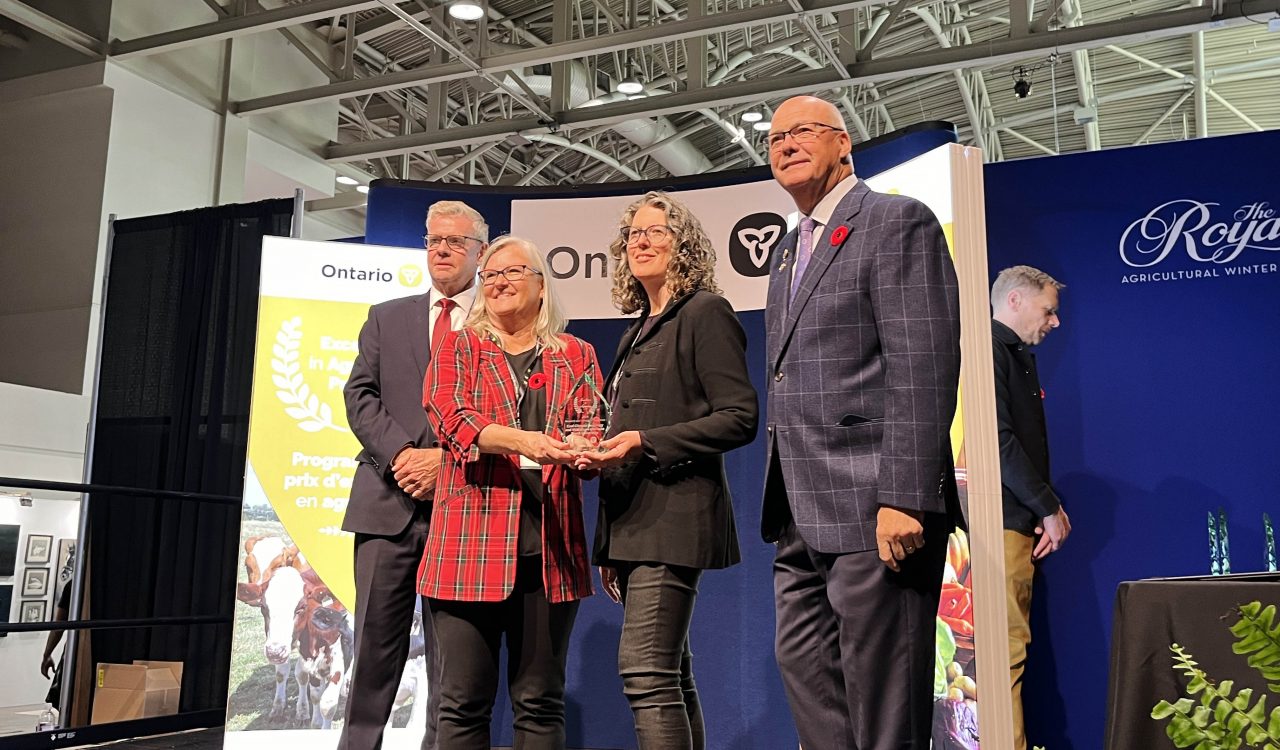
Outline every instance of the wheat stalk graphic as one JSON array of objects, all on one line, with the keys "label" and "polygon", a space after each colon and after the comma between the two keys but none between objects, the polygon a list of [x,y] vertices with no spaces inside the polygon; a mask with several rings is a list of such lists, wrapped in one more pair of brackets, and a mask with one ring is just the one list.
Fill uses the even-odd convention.
[{"label": "wheat stalk graphic", "polygon": [[303,380],[300,364],[300,351],[302,335],[302,322],[300,317],[296,316],[282,322],[272,349],[273,356],[271,360],[272,381],[276,388],[276,396],[285,406],[285,413],[295,420],[300,429],[312,433],[327,429],[343,432],[348,431],[332,421],[332,410],[329,404],[321,401]]}]

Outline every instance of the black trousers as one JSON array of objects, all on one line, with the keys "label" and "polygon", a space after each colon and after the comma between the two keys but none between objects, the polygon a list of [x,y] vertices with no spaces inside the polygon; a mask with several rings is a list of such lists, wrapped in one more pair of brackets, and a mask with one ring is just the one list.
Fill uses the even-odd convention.
[{"label": "black trousers", "polygon": [[617,568],[624,607],[624,620],[619,648],[618,662],[625,693],[633,713],[640,750],[704,750],[705,734],[700,703],[693,676],[689,632],[701,570],[658,563],[619,563]]},{"label": "black trousers", "polygon": [[490,750],[490,722],[499,680],[499,657],[504,637],[507,645],[508,683],[514,718],[514,750],[565,750],[565,667],[571,631],[580,602],[549,603],[542,582],[542,556],[520,556],[513,593],[503,602],[468,602],[427,599],[442,659],[440,663],[438,745],[441,750]]},{"label": "black trousers", "polygon": [[926,523],[926,546],[901,562],[901,572],[893,573],[881,562],[875,550],[844,554],[825,554],[808,547],[791,522],[779,538],[774,565],[774,581],[777,622],[775,650],[786,694],[804,750],[928,750],[930,743],[935,646],[935,623],[946,551],[946,537],[941,524]]},{"label": "black trousers", "polygon": [[[390,716],[410,647],[410,631],[418,599],[416,575],[422,558],[430,515],[430,503],[419,503],[411,523],[401,534],[393,537],[355,534],[355,573],[357,592],[355,635],[356,657],[338,750],[376,750],[382,746],[384,729]],[[424,602],[422,609],[422,630],[426,644],[426,661],[428,676],[427,721],[422,746],[423,750],[436,750],[436,720],[439,702],[437,690],[440,670],[434,634]]]}]

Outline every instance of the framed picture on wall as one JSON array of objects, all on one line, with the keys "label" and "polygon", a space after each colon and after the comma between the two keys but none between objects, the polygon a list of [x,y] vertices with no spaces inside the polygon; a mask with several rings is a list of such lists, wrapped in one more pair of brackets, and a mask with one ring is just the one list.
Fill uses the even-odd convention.
[{"label": "framed picture on wall", "polygon": [[9,577],[15,575],[20,529],[19,525],[2,524],[0,528],[0,577]]},{"label": "framed picture on wall", "polygon": [[34,564],[49,563],[52,558],[53,548],[53,536],[47,535],[28,534],[27,539],[24,562],[29,565]]},{"label": "framed picture on wall", "polygon": [[50,568],[27,568],[24,572],[22,588],[22,597],[36,597],[47,596],[48,592],[49,578]]},{"label": "framed picture on wall", "polygon": [[[0,585],[0,621],[5,622],[10,622],[13,597],[13,586],[9,584]],[[9,634],[3,632],[0,637],[4,637]]]},{"label": "framed picture on wall", "polygon": [[46,620],[47,612],[47,602],[44,600],[35,600],[31,601],[22,601],[21,606],[19,622],[25,623],[42,622]]},{"label": "framed picture on wall", "polygon": [[64,585],[70,581],[74,573],[76,542],[75,538],[66,538],[58,540],[58,550],[56,559],[55,576],[57,585]]}]

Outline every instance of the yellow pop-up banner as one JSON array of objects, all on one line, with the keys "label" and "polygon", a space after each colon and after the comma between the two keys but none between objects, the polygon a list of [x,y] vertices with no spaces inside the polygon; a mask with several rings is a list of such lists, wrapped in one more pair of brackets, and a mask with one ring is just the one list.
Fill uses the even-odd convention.
[{"label": "yellow pop-up banner", "polygon": [[[296,740],[329,744],[337,734],[312,732],[335,727],[349,666],[355,593],[353,574],[353,535],[340,530],[361,445],[347,425],[343,390],[357,353],[357,337],[372,304],[429,290],[425,253],[420,250],[302,241],[268,236],[264,241],[240,553],[243,564],[239,573],[228,700],[227,747],[252,747],[279,742],[295,732],[307,732]],[[410,720],[408,714],[425,710],[425,677],[415,684],[412,659],[402,677],[403,707],[393,726],[413,725],[419,735],[424,722]],[[298,635],[309,628],[306,654]],[[393,733],[387,737],[393,745],[408,745]]]}]

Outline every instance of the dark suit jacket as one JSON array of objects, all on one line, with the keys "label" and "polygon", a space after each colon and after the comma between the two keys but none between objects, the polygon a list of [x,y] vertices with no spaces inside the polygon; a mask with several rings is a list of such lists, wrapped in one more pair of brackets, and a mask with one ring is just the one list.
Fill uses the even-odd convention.
[{"label": "dark suit jacket", "polygon": [[[788,305],[790,279],[797,246],[797,231],[790,232],[775,251],[766,312],[768,399],[768,468],[761,534],[774,542],[785,527],[789,511],[803,540],[812,548],[829,554],[876,550],[876,514],[881,504],[956,517],[958,507],[949,434],[956,406],[960,358],[958,289],[954,269],[940,225],[926,206],[911,197],[874,193],[860,181],[839,203],[814,252],[795,299]],[[838,247],[833,247],[832,238],[848,232]]]},{"label": "dark suit jacket", "polygon": [[1058,512],[1060,502],[1049,484],[1050,468],[1045,415],[1034,354],[1016,333],[999,321],[992,320],[996,406],[1001,469],[1004,528],[1031,535],[1040,519]]},{"label": "dark suit jacket", "polygon": [[746,336],[729,302],[717,294],[701,290],[671,302],[645,336],[635,338],[647,315],[647,309],[623,336],[606,387],[621,372],[609,434],[639,429],[644,435],[648,455],[602,472],[595,552],[596,562],[645,561],[707,569],[728,567],[741,560],[729,488],[724,469],[723,453],[753,441],[758,422],[758,400],[745,363]]},{"label": "dark suit jacket", "polygon": [[401,533],[411,521],[416,501],[398,488],[390,469],[391,461],[404,446],[430,447],[436,444],[422,405],[424,378],[429,357],[429,293],[373,305],[359,335],[359,351],[344,390],[348,423],[362,446],[342,527],[345,531],[389,536]]}]

